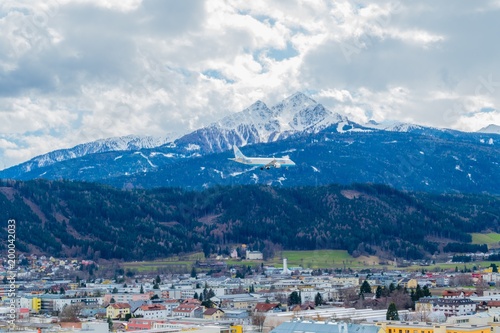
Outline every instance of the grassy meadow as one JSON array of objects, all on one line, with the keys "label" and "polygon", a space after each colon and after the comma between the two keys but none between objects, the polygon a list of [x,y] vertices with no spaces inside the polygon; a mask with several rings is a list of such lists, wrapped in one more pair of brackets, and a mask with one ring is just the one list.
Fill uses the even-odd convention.
[{"label": "grassy meadow", "polygon": [[490,249],[495,248],[499,248],[500,246],[500,234],[498,233],[489,233],[485,234],[477,233],[472,233],[472,243],[475,244],[487,244],[488,248]]}]

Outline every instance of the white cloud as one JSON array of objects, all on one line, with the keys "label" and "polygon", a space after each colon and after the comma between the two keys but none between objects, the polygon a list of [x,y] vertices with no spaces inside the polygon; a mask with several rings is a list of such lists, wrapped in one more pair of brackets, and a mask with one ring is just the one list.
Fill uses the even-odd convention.
[{"label": "white cloud", "polygon": [[239,111],[259,99],[271,105],[298,90],[316,92],[313,97],[333,110],[344,113],[358,121],[394,119],[434,126],[473,130],[498,122],[500,68],[495,57],[499,50],[496,42],[498,0],[485,3],[461,2],[453,6],[427,1],[412,3],[394,1],[258,0],[185,0],[51,0],[47,1],[10,0],[0,3],[0,101],[0,155],[7,167],[42,153],[105,137],[132,134],[162,135],[171,132],[185,132],[213,122],[230,113]]}]

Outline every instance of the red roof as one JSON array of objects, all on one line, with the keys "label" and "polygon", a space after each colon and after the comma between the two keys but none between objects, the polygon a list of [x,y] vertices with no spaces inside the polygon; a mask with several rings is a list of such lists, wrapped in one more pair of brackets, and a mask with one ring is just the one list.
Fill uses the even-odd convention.
[{"label": "red roof", "polygon": [[108,305],[115,309],[119,309],[130,308],[132,307],[127,303],[113,303]]},{"label": "red roof", "polygon": [[492,301],[487,301],[487,306],[490,307],[500,307],[500,301],[496,301],[490,300]]},{"label": "red roof", "polygon": [[279,307],[280,304],[278,303],[257,303],[255,307],[255,311],[258,312],[267,312],[275,308]]},{"label": "red roof", "polygon": [[152,305],[144,305],[140,306],[140,309],[144,311],[157,311],[164,310],[167,308],[164,306],[159,304],[156,304]]},{"label": "red roof", "polygon": [[181,305],[174,309],[173,311],[176,312],[181,312],[190,313],[199,307],[199,306],[192,304],[181,304]]},{"label": "red roof", "polygon": [[202,314],[206,315],[210,315],[209,316],[214,314],[218,312],[218,311],[225,312],[220,309],[216,308],[209,308]]}]

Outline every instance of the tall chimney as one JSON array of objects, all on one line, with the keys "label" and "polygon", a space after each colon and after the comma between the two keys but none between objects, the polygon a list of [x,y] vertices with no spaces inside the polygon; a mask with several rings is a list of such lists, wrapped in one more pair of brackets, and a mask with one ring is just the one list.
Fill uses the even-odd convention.
[{"label": "tall chimney", "polygon": [[288,274],[287,261],[287,260],[285,257],[283,260],[283,272],[281,273],[285,274]]}]

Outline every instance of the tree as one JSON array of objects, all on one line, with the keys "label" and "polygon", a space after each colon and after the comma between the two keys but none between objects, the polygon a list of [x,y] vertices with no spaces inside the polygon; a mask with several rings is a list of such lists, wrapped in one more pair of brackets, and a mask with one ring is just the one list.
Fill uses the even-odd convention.
[{"label": "tree", "polygon": [[210,300],[208,299],[207,299],[202,302],[201,301],[201,305],[205,307],[206,308],[212,308],[216,307],[216,304]]},{"label": "tree", "polygon": [[112,294],[114,294],[118,293],[118,290],[115,286],[112,291]]},{"label": "tree", "polygon": [[74,303],[76,304],[65,305],[59,315],[59,318],[61,322],[75,322],[79,321],[78,317],[82,308],[82,303]]},{"label": "tree", "polygon": [[263,312],[253,312],[251,315],[251,317],[252,325],[256,326],[258,332],[262,332],[263,331],[263,327],[266,317],[265,313]]},{"label": "tree", "polygon": [[369,283],[365,280],[362,284],[360,288],[360,294],[369,293],[371,293],[371,287]]},{"label": "tree", "polygon": [[199,296],[197,292],[195,292],[193,296],[194,299],[199,299]]},{"label": "tree", "polygon": [[191,274],[190,276],[193,278],[197,278],[197,274],[196,269],[193,265],[192,267]]},{"label": "tree", "polygon": [[160,284],[156,283],[153,285],[153,289],[160,289],[159,285]]},{"label": "tree", "polygon": [[144,289],[142,283],[140,289],[140,294],[144,294]]},{"label": "tree", "polygon": [[382,293],[382,288],[379,284],[379,286],[377,286],[376,292],[375,294],[377,299],[379,299],[381,297]]},{"label": "tree", "polygon": [[294,291],[289,295],[287,304],[290,305],[301,304],[301,299],[299,295],[300,294],[296,292],[298,291]]},{"label": "tree", "polygon": [[161,282],[160,276],[158,275],[157,274],[156,280],[155,280],[157,284],[160,284]]},{"label": "tree", "polygon": [[107,317],[108,328],[111,333],[113,326],[113,322],[111,318],[109,317]]},{"label": "tree", "polygon": [[391,302],[388,308],[386,316],[386,320],[399,320],[399,315],[396,306],[394,302]]},{"label": "tree", "polygon": [[490,266],[491,268],[492,266],[492,272],[496,273],[498,272],[498,268],[496,264],[495,263],[491,263]]},{"label": "tree", "polygon": [[112,297],[110,300],[110,304],[112,304],[116,303],[116,300]]},{"label": "tree", "polygon": [[60,294],[65,294],[65,289],[62,287],[60,287]]},{"label": "tree", "polygon": [[323,304],[323,300],[322,295],[318,292],[315,297],[315,306],[318,306]]},{"label": "tree", "polygon": [[424,297],[428,297],[432,296],[431,292],[428,287],[429,286],[425,285],[422,290],[423,291],[423,295]]}]

